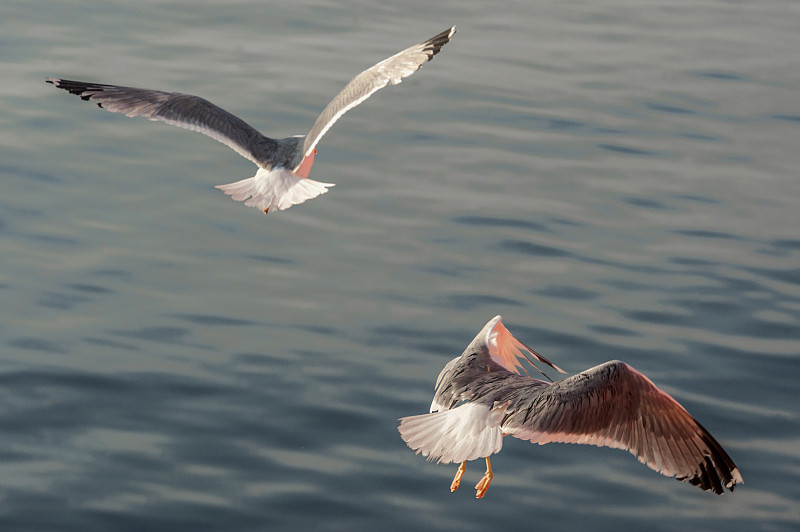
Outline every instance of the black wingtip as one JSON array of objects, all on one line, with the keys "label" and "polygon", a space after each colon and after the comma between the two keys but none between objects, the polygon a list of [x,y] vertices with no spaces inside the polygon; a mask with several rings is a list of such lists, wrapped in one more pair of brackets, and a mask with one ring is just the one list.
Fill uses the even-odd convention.
[{"label": "black wingtip", "polygon": [[98,90],[105,86],[101,84],[94,84],[86,82],[69,80],[58,78],[46,78],[46,82],[52,84],[58,88],[65,90],[72,94],[77,95],[85,101],[89,100],[92,94],[85,94],[86,91],[93,90]]},{"label": "black wingtip", "polygon": [[62,83],[64,80],[60,79],[62,78],[47,77],[46,79],[45,77],[45,82],[53,85],[58,88],[63,88]]},{"label": "black wingtip", "polygon": [[436,35],[425,42],[430,51],[430,54],[428,60],[432,59],[441,50],[444,45],[448,43],[456,32],[456,26],[453,26]]},{"label": "black wingtip", "polygon": [[724,493],[726,488],[733,493],[737,482],[742,482],[738,469],[727,454],[708,432],[701,436],[711,450],[713,454],[704,456],[703,461],[698,464],[698,470],[692,475],[677,476],[676,479],[683,482],[687,482],[704,490],[720,495]]}]

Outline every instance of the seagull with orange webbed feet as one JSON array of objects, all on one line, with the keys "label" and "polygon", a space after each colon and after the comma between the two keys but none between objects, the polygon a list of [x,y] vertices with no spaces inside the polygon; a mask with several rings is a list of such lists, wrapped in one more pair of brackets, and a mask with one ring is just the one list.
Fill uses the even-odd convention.
[{"label": "seagull with orange webbed feet", "polygon": [[493,477],[490,456],[501,450],[504,436],[509,435],[538,444],[554,442],[586,444],[627,450],[651,469],[719,494],[743,481],[738,469],[720,444],[673,398],[658,388],[645,376],[624,362],[611,361],[554,383],[530,378],[521,361],[537,361],[563,373],[559,368],[515,338],[496,315],[479,333],[461,356],[450,361],[439,375],[429,413],[400,419],[399,432],[407,445],[429,459],[444,463],[461,462],[451,486],[451,492],[459,487],[467,461],[485,458],[487,470],[476,486],[476,498],[484,497]]}]

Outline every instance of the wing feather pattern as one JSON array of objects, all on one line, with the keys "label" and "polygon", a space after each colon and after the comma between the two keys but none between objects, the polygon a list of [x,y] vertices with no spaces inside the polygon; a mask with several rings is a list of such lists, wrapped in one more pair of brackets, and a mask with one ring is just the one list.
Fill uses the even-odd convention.
[{"label": "wing feather pattern", "polygon": [[425,41],[400,52],[376,64],[354,77],[323,110],[305,138],[303,150],[303,157],[310,155],[321,138],[344,113],[363,102],[375,92],[389,84],[397,84],[415,72],[426,62],[432,59],[451,38],[456,31],[454,26]]},{"label": "wing feather pattern", "polygon": [[507,370],[522,375],[529,375],[522,364],[522,360],[526,360],[543,375],[549,379],[545,373],[536,365],[532,357],[541,362],[546,364],[561,373],[566,372],[538,353],[514,337],[502,322],[502,317],[498,315],[487,325],[488,331],[484,339],[487,351],[492,360]]},{"label": "wing feather pattern", "polygon": [[623,362],[613,360],[548,386],[526,392],[526,387],[517,387],[507,398],[512,401],[501,424],[504,433],[539,444],[554,442],[587,444],[627,450],[649,467],[667,476],[672,476],[716,493],[723,493],[723,486],[731,490],[742,478],[735,464],[717,441],[673,398],[659,389],[645,376]]},{"label": "wing feather pattern", "polygon": [[502,433],[500,427],[500,421],[506,409],[508,402],[491,405],[476,403],[465,403],[453,409],[401,418],[398,430],[407,445],[430,460],[435,460],[440,463],[460,462],[485,457],[499,452],[502,447]]},{"label": "wing feather pattern", "polygon": [[270,168],[279,145],[276,141],[265,136],[241,119],[208,101],[197,96],[171,92],[52,78],[46,78],[47,82],[78,96],[85,101],[93,101],[103,108],[111,112],[123,113],[130,117],[140,116],[204,134],[228,146],[244,157],[263,168]]}]

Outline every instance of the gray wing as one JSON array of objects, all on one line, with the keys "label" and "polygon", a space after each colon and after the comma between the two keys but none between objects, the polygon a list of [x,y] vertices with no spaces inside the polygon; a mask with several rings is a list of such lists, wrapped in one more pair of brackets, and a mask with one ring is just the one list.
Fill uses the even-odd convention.
[{"label": "gray wing", "polygon": [[128,117],[143,116],[155,121],[160,121],[209,136],[232,148],[241,155],[262,167],[271,167],[278,144],[275,140],[266,137],[239,118],[204,99],[196,96],[178,93],[52,78],[46,78],[47,82],[78,96],[83,100],[96,102],[100,107],[112,112],[125,113]]},{"label": "gray wing", "polygon": [[541,444],[555,442],[598,445],[628,450],[651,469],[721,494],[724,486],[731,490],[743,480],[733,461],[715,439],[673,398],[659,389],[645,376],[623,362],[611,361],[543,388],[527,391],[520,386],[509,398],[512,402],[502,423],[503,431],[518,438]]},{"label": "gray wing", "polygon": [[525,388],[528,392],[541,387],[548,387],[550,383],[512,372],[499,368],[490,370],[478,360],[474,363],[464,363],[462,357],[457,357],[449,362],[442,371],[437,379],[434,396],[429,412],[436,412],[448,410],[454,408],[463,401],[471,401],[485,403],[490,405],[497,401],[506,401],[513,392],[508,392],[517,388]]},{"label": "gray wing", "polygon": [[450,39],[456,31],[455,26],[421,43],[411,47],[387,59],[380,62],[359,74],[348,83],[344,88],[326,107],[319,116],[305,138],[303,153],[304,157],[310,155],[320,139],[337,120],[346,112],[368,98],[375,92],[390,83],[397,84],[415,72],[426,62],[432,59]]}]

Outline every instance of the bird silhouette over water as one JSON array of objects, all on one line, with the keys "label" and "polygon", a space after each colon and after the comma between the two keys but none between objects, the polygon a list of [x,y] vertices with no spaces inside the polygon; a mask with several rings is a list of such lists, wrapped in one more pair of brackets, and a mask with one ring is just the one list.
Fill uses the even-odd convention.
[{"label": "bird silhouette over water", "polygon": [[225,144],[259,166],[254,177],[217,187],[237,201],[244,201],[245,205],[259,208],[266,213],[277,210],[283,210],[324,193],[334,184],[318,182],[308,178],[315,157],[317,142],[345,112],[361,103],[378,90],[389,84],[397,84],[415,72],[426,62],[432,59],[452,37],[456,30],[454,26],[429,39],[402,51],[376,64],[354,77],[323,110],[307,134],[279,139],[266,137],[241,119],[206,100],[197,96],[179,93],[54,78],[46,78],[47,82],[97,104],[108,111],[124,113],[130,117],[141,116],[205,134]]},{"label": "bird silhouette over water", "polygon": [[538,361],[560,372],[565,372],[512,336],[503,324],[499,315],[488,322],[463,353],[449,362],[439,375],[429,413],[400,419],[399,432],[408,446],[429,459],[444,463],[461,462],[451,486],[451,492],[459,487],[467,461],[485,458],[487,471],[476,486],[476,498],[483,498],[493,478],[490,456],[501,450],[504,436],[509,435],[538,444],[554,442],[586,444],[627,450],[641,462],[657,472],[720,494],[743,481],[738,469],[721,445],[673,398],[658,388],[645,376],[624,362],[610,361],[554,383],[529,377],[520,362]]}]

